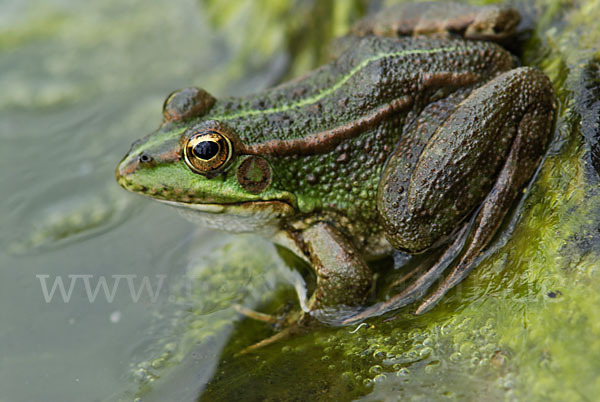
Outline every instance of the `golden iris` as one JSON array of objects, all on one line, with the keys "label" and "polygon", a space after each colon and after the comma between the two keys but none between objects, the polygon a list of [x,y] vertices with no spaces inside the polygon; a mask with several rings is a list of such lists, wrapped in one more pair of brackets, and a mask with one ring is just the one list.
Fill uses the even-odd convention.
[{"label": "golden iris", "polygon": [[189,168],[197,173],[204,174],[208,174],[217,172],[226,166],[227,162],[231,159],[233,152],[231,141],[226,136],[219,132],[214,130],[207,130],[195,133],[190,136],[184,148],[184,159]]}]

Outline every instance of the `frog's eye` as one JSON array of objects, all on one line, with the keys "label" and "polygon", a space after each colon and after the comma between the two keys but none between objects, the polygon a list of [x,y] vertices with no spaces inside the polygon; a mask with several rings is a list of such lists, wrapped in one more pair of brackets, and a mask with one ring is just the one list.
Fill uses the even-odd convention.
[{"label": "frog's eye", "polygon": [[204,174],[214,173],[225,167],[227,163],[231,158],[233,153],[233,149],[231,141],[223,134],[214,130],[205,130],[191,135],[184,146],[184,159],[189,168],[197,173]]}]

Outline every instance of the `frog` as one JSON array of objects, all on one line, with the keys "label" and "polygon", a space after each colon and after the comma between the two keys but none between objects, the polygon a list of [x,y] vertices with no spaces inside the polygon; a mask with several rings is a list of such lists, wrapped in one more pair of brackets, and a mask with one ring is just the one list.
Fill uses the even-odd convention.
[{"label": "frog", "polygon": [[[558,106],[550,79],[538,68],[520,66],[517,58],[501,45],[514,39],[520,19],[519,11],[499,4],[478,7],[449,3],[400,4],[358,21],[336,44],[332,60],[296,79],[247,95],[216,98],[202,88],[190,87],[174,91],[164,100],[162,122],[157,130],[134,142],[116,169],[116,181],[124,188],[176,208],[187,218],[203,226],[238,233],[256,233],[293,252],[311,266],[316,280],[311,294],[288,324],[306,326],[314,322],[340,326],[355,323],[419,302],[414,313],[425,314],[476,267],[478,258],[489,247],[514,203],[533,178],[547,148]],[[416,255],[438,250],[437,258],[400,291],[385,300],[367,304],[375,283],[370,262],[397,252]]]}]

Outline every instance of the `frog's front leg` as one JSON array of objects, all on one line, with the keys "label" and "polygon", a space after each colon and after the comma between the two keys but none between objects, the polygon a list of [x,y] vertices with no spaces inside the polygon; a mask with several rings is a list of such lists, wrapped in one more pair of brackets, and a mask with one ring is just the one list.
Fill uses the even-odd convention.
[{"label": "frog's front leg", "polygon": [[[242,350],[242,354],[250,352],[272,344],[295,334],[303,332],[316,321],[332,324],[339,324],[347,317],[354,314],[356,306],[363,304],[371,287],[372,277],[372,272],[354,245],[339,231],[330,224],[323,222],[318,222],[303,230],[300,236],[295,238],[299,245],[308,255],[317,277],[316,287],[307,305],[308,310],[299,314],[293,314],[286,318],[288,326],[271,337],[263,340]],[[272,318],[238,306],[236,309],[245,315],[264,321],[273,322]],[[344,312],[344,307],[351,307],[348,311]]]},{"label": "frog's front leg", "polygon": [[316,287],[308,303],[309,314],[322,321],[329,322],[343,320],[343,306],[356,306],[364,303],[372,282],[372,272],[359,252],[351,242],[339,231],[330,224],[323,222],[319,222],[302,231],[302,238],[317,277]]},{"label": "frog's front leg", "polygon": [[378,193],[378,207],[388,239],[395,247],[413,252],[419,252],[436,245],[464,223],[466,217],[476,210],[473,226],[464,243],[460,234],[435,265],[409,288],[385,302],[371,307],[356,318],[361,319],[403,306],[423,295],[453,258],[456,262],[451,272],[439,288],[417,308],[417,314],[427,311],[449,290],[468,275],[475,259],[492,238],[520,190],[531,178],[543,154],[553,120],[556,103],[549,79],[539,70],[531,68],[519,68],[502,74],[472,93],[436,131],[415,161],[411,163],[404,154],[408,150],[397,148],[384,170]]},{"label": "frog's front leg", "polygon": [[357,36],[363,36],[371,34],[382,36],[430,35],[443,36],[450,34],[459,35],[468,39],[482,39],[500,42],[514,35],[520,19],[518,11],[510,7],[501,5],[475,6],[448,2],[423,2],[421,3],[403,3],[385,9],[380,12],[358,21],[352,28],[352,33]]}]

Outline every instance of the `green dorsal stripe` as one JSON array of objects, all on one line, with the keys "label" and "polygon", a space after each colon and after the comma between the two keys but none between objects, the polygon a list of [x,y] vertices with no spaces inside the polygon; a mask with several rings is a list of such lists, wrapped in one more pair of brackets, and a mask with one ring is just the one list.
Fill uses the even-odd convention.
[{"label": "green dorsal stripe", "polygon": [[[262,110],[254,109],[246,110],[231,114],[225,114],[217,116],[209,116],[211,119],[225,121],[247,116],[284,112],[291,109],[305,106],[318,101],[328,96],[340,88],[354,75],[370,63],[388,57],[400,57],[418,54],[431,54],[445,52],[453,52],[459,50],[467,50],[472,49],[469,47],[446,47],[430,49],[416,49],[385,53],[380,53],[365,59],[351,70],[332,86],[314,95],[289,104]],[[150,149],[155,146],[159,145],[165,141],[177,138],[185,131],[185,128],[181,128],[150,139],[144,144],[137,148],[135,153],[130,154],[126,160],[130,160],[136,157],[143,151]]]},{"label": "green dorsal stripe", "polygon": [[365,59],[359,64],[352,69],[331,87],[324,89],[320,92],[314,95],[289,104],[262,110],[256,109],[246,110],[231,114],[225,114],[217,116],[211,116],[212,119],[219,120],[229,120],[247,116],[251,116],[261,114],[267,114],[284,112],[296,108],[302,107],[316,102],[328,96],[340,88],[351,78],[370,63],[374,62],[387,57],[400,57],[418,54],[429,54],[445,52],[452,52],[460,49],[469,51],[469,47],[460,48],[458,47],[443,47],[432,49],[417,49],[386,53],[380,53]]}]

